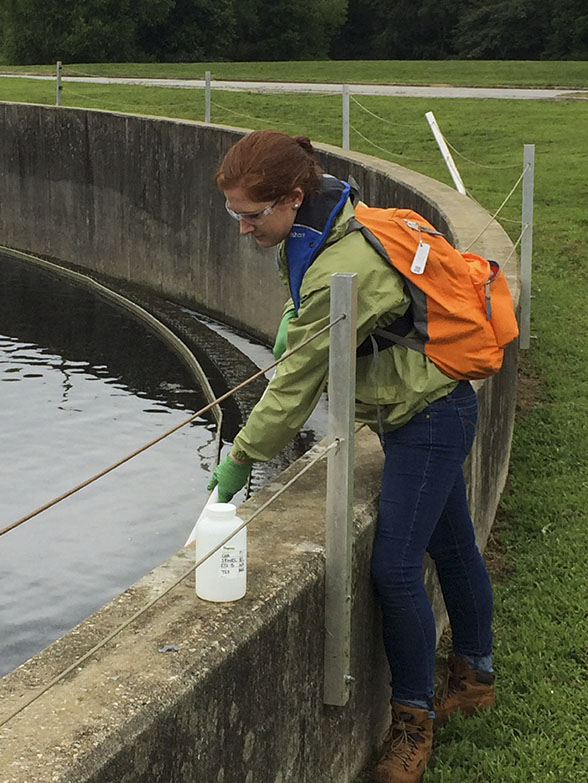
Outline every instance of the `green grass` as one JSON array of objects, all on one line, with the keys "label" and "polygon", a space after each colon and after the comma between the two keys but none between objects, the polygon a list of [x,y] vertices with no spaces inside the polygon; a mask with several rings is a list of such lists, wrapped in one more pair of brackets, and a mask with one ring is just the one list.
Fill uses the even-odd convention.
[{"label": "green grass", "polygon": [[[587,102],[422,99],[359,97],[360,104],[383,119],[377,119],[352,102],[352,123],[372,144],[352,132],[351,147],[401,163],[452,184],[425,122],[424,111],[433,110],[447,139],[471,161],[455,158],[469,191],[491,211],[496,209],[521,173],[523,143],[536,143],[536,163],[532,333],[537,336],[521,363],[521,405],[514,437],[510,477],[491,545],[496,597],[495,631],[498,707],[473,719],[454,719],[437,737],[434,766],[427,772],[424,783],[581,783],[588,780],[588,731],[585,718],[588,699],[588,580],[584,557],[588,547],[588,379],[586,337],[588,330],[588,280],[585,239],[588,222],[588,153],[585,140],[588,117]],[[339,96],[284,96],[214,91],[212,113],[214,122],[250,127],[274,127],[338,145],[341,136]],[[203,91],[164,88],[106,87],[65,84],[64,103],[202,120],[204,105]],[[54,103],[54,85],[22,80],[0,79],[0,99]],[[520,188],[499,217],[514,240],[520,233]]]},{"label": "green grass", "polygon": [[[588,82],[588,61],[472,61],[468,60],[418,61],[381,61],[258,62],[184,63],[100,63],[64,64],[64,74],[90,74],[108,76],[130,76],[164,78],[204,78],[205,71],[211,71],[213,79],[270,80],[415,84],[448,84],[464,86],[506,86],[587,88]],[[0,65],[0,72],[55,74],[55,64],[43,66],[16,66]]]},{"label": "green grass", "polygon": [[[87,108],[175,117],[200,120],[204,119],[204,90],[193,90],[181,88],[168,88],[137,86],[114,86],[83,83],[63,83],[62,105]],[[25,102],[54,105],[56,98],[55,82],[18,78],[0,78],[0,100],[5,101]]]}]

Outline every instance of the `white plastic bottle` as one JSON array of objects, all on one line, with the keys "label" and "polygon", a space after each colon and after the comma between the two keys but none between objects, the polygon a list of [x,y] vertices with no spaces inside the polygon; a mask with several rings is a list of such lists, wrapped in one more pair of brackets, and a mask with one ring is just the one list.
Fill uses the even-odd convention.
[{"label": "white plastic bottle", "polygon": [[[201,599],[218,602],[239,600],[246,593],[247,531],[244,527],[224,545],[196,569],[196,594]],[[229,503],[211,503],[205,508],[196,528],[196,563],[207,554],[243,522],[236,514],[236,506]]]}]

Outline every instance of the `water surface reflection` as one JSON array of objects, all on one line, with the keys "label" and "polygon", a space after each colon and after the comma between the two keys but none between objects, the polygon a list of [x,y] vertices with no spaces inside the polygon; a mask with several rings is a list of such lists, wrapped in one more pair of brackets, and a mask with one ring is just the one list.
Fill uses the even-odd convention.
[{"label": "water surface reflection", "polygon": [[[179,358],[152,332],[111,303],[54,274],[7,257],[0,257],[0,464],[1,528],[99,471],[189,416],[206,402]],[[0,538],[0,676],[59,637],[181,547],[207,494],[205,487],[214,457],[215,424],[202,417],[84,490]]]}]

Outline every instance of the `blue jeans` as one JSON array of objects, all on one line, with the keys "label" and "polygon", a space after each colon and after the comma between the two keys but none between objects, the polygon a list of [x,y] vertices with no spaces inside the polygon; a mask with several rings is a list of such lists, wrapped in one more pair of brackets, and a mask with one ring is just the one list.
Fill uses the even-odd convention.
[{"label": "blue jeans", "polygon": [[372,573],[382,612],[384,644],[391,670],[393,698],[399,701],[432,706],[436,635],[434,616],[423,581],[422,568],[425,551],[429,552],[436,565],[453,632],[453,646],[456,654],[475,658],[490,655],[492,647],[491,625],[493,602],[491,585],[483,560],[476,544],[467,498],[462,465],[473,443],[478,411],[476,394],[469,382],[460,382],[453,392],[430,405],[401,428],[384,435],[385,462],[379,508],[379,519],[372,560]]}]

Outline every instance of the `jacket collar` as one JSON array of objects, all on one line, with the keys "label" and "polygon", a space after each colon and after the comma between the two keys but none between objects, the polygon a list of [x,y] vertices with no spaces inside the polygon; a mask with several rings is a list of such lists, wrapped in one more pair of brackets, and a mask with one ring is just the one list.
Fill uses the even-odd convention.
[{"label": "jacket collar", "polygon": [[288,268],[288,274],[291,294],[296,312],[300,304],[300,289],[304,275],[322,249],[337,217],[349,197],[351,188],[349,184],[329,175],[323,175],[321,192],[316,196],[307,197],[298,211],[294,224],[284,247]]}]

